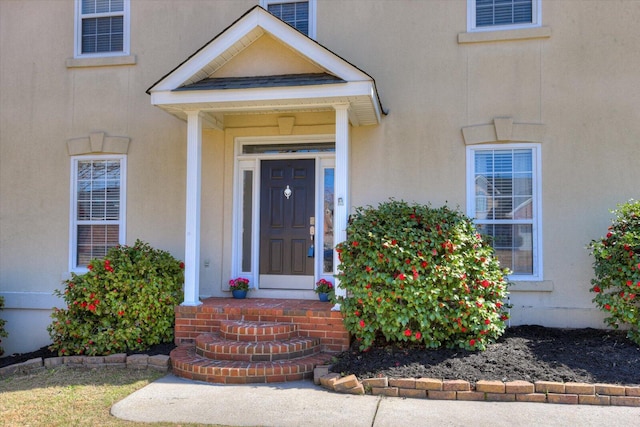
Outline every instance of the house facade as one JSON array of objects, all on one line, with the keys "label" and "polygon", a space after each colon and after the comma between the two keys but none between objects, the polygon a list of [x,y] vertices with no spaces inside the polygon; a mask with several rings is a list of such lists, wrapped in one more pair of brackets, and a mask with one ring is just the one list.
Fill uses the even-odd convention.
[{"label": "house facade", "polygon": [[338,260],[332,248],[345,238],[348,215],[357,207],[393,199],[458,207],[474,219],[482,233],[490,235],[502,265],[511,269],[511,324],[538,324],[555,327],[604,327],[589,291],[592,268],[586,245],[606,232],[614,206],[638,195],[640,143],[639,27],[640,1],[527,0],[314,0],[290,2],[282,0],[92,0],[26,1],[0,0],[0,295],[5,298],[6,354],[33,350],[50,343],[46,328],[52,307],[64,304],[52,294],[72,272],[82,273],[91,258],[103,256],[109,247],[143,240],[185,261],[185,305],[198,305],[203,297],[229,297],[228,279],[240,276],[250,278],[253,298],[312,299],[314,283],[322,278],[334,281]]}]

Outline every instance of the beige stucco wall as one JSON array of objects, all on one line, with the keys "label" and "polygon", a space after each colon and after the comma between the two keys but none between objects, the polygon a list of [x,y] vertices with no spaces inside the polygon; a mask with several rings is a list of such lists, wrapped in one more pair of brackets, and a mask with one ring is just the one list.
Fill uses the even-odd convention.
[{"label": "beige stucco wall", "polygon": [[[318,0],[317,41],[373,76],[387,114],[377,126],[351,128],[351,205],[375,204],[388,198],[465,207],[465,145],[461,128],[492,123],[495,117],[511,117],[517,123],[543,124],[542,175],[544,283],[518,284],[511,295],[513,323],[538,323],[553,326],[602,326],[600,313],[594,309],[588,290],[592,271],[586,244],[604,233],[611,216],[608,209],[638,194],[640,142],[640,52],[635,45],[640,37],[640,2],[628,0],[614,2],[542,1],[543,25],[549,29],[545,36],[532,39],[459,44],[459,34],[466,32],[466,0],[392,1],[349,0],[345,2]],[[3,313],[11,337],[2,341],[8,353],[36,348],[49,343],[45,329],[53,291],[68,274],[70,161],[65,141],[97,132],[131,138],[127,158],[127,242],[140,238],[181,258],[184,254],[186,123],[150,105],[150,98],[144,91],[258,2],[251,0],[180,1],[132,0],[131,51],[136,64],[98,67],[66,67],[73,54],[73,1],[0,1],[0,295],[7,295],[7,310]],[[230,271],[233,136],[277,135],[277,114],[225,116],[226,130],[204,130],[202,162],[202,261],[209,261],[209,267],[201,267],[201,295],[219,295]],[[220,75],[250,75],[258,69],[315,71],[272,40],[263,40],[252,56],[250,50],[220,71]],[[331,113],[296,114],[296,122],[306,134],[333,124]],[[22,332],[30,324],[34,332],[25,337]],[[282,58],[296,58],[285,65]]]}]

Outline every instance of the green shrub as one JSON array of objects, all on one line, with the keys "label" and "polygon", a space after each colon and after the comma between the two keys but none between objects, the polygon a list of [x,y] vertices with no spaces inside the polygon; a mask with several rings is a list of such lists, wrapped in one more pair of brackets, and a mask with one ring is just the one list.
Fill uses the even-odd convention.
[{"label": "green shrub", "polygon": [[339,276],[341,286],[347,290],[347,297],[339,299],[347,328],[360,344],[362,351],[371,346],[378,337],[397,342],[418,342],[430,348],[443,346],[464,348],[470,350],[486,349],[486,345],[504,333],[507,314],[503,301],[506,297],[508,284],[504,276],[509,272],[500,268],[491,246],[485,243],[471,220],[462,214],[446,207],[436,208],[391,200],[374,208],[358,208],[350,219],[347,231],[348,240],[339,244],[337,248],[341,261]]},{"label": "green shrub", "polygon": [[607,314],[605,321],[610,327],[617,328],[621,325],[625,325],[629,328],[627,334],[628,338],[640,345],[640,201],[629,200],[629,202],[619,205],[617,210],[612,211],[615,216],[606,236],[598,240],[594,240],[588,245],[595,259],[594,264],[595,278],[591,280],[592,286],[590,290],[596,294],[593,301],[602,310]]},{"label": "green shrub", "polygon": [[[0,338],[9,336],[8,335],[8,334],[4,328],[4,326],[6,323],[5,319],[0,318]],[[0,298],[0,311],[2,311],[4,307],[4,299],[1,295]],[[0,356],[4,355],[4,350],[2,346],[0,346]],[[2,342],[1,338],[0,340],[0,344]]]},{"label": "green shrub", "polygon": [[82,275],[72,274],[72,279],[65,281],[65,292],[55,290],[56,295],[63,297],[68,306],[65,310],[56,308],[52,314],[53,322],[49,325],[48,330],[53,342],[50,349],[61,355],[83,354],[88,355],[105,355],[133,350],[144,350],[150,346],[172,340],[175,320],[174,308],[182,301],[183,265],[167,252],[153,249],[149,245],[138,240],[133,247],[121,246],[110,249],[104,259],[95,259],[91,261],[88,272]]}]

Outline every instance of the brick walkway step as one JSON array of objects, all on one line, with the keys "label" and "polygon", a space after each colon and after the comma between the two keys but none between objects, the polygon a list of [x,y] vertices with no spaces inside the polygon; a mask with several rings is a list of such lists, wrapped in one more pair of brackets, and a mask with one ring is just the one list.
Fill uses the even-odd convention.
[{"label": "brick walkway step", "polygon": [[318,353],[320,352],[319,342],[319,338],[297,337],[276,341],[261,341],[257,342],[239,341],[224,339],[230,334],[223,334],[209,333],[200,335],[196,339],[195,351],[198,356],[214,360],[249,361],[255,362],[285,360],[303,357]]},{"label": "brick walkway step", "polygon": [[264,362],[213,360],[197,355],[195,344],[182,344],[171,352],[171,358],[174,374],[189,379],[213,383],[232,384],[257,383],[272,383],[303,380],[313,378],[313,371],[315,366],[325,364],[331,360],[332,354],[319,353],[295,359]]},{"label": "brick walkway step", "polygon": [[285,340],[293,338],[298,336],[297,325],[290,323],[259,322],[253,321],[229,320],[224,320],[220,322],[220,336],[224,339],[232,341],[257,342]]}]

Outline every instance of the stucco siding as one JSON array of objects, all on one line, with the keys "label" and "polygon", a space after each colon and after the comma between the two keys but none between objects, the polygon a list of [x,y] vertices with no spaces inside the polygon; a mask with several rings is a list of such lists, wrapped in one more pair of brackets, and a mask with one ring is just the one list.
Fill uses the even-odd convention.
[{"label": "stucco siding", "polygon": [[[378,125],[350,127],[350,206],[374,205],[391,197],[414,202],[465,207],[467,171],[464,127],[494,124],[496,118],[510,118],[514,124],[541,126],[543,282],[517,283],[511,295],[512,324],[533,323],[566,327],[603,327],[602,316],[594,307],[589,291],[592,267],[586,244],[605,233],[615,205],[638,196],[640,148],[640,51],[636,45],[640,37],[640,2],[629,0],[612,1],[542,0],[542,29],[518,33],[521,37],[510,41],[505,35],[466,35],[466,0],[361,0],[337,1],[317,0],[317,42],[373,78],[385,112]],[[103,131],[106,136],[128,138],[127,165],[126,243],[139,238],[182,259],[185,254],[185,207],[187,123],[152,105],[146,90],[257,4],[257,0],[181,0],[132,0],[130,54],[124,65],[96,66],[96,61],[73,59],[73,1],[0,1],[0,295],[11,295],[3,313],[10,336],[2,342],[7,353],[45,346],[51,294],[69,274],[70,158],[66,141]],[[232,268],[235,137],[280,136],[279,117],[294,117],[293,136],[335,133],[335,111],[264,112],[255,115],[244,112],[224,115],[221,129],[206,128],[203,132],[202,167],[200,296],[222,296]],[[323,68],[269,36],[259,40],[216,72],[216,77],[321,72]]]}]

